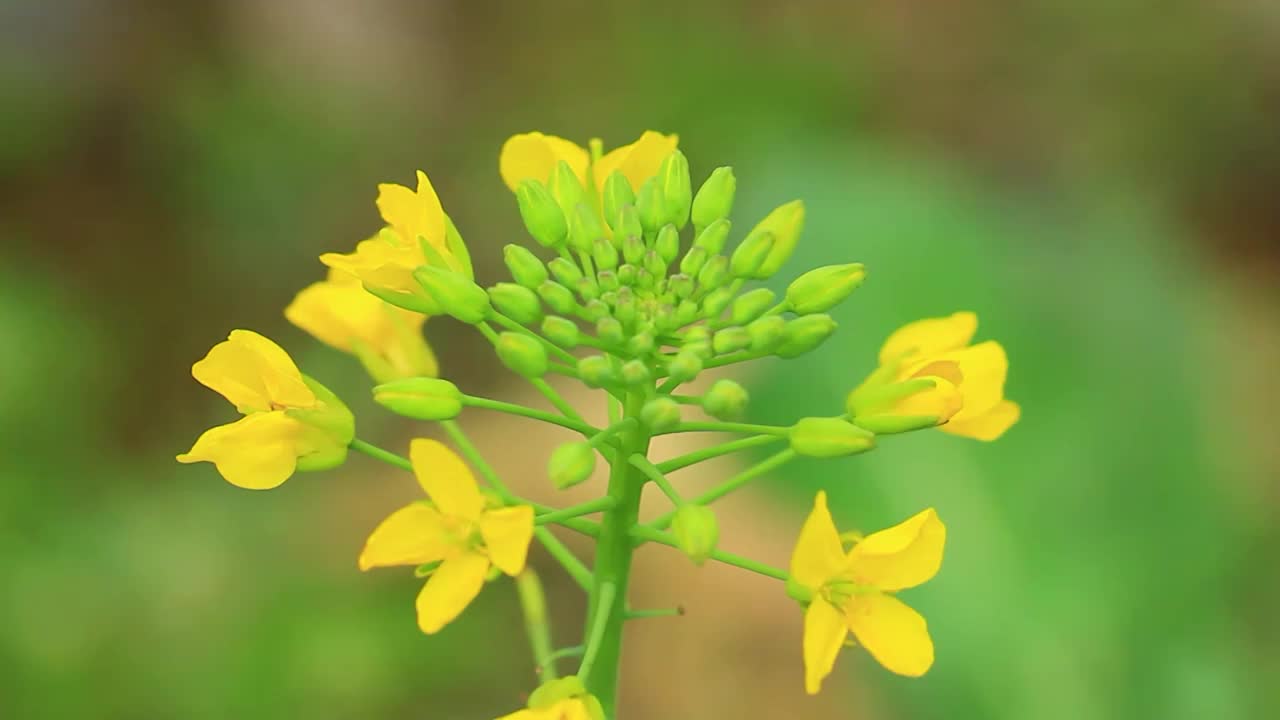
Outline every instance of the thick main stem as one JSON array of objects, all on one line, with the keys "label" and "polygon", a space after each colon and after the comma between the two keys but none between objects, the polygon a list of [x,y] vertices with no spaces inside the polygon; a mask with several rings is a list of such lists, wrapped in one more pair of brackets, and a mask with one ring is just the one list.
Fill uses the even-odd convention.
[{"label": "thick main stem", "polygon": [[[649,437],[638,423],[618,436],[619,446],[610,458],[611,470],[607,494],[616,501],[616,505],[604,512],[598,540],[593,589],[586,627],[589,634],[595,625],[597,614],[605,613],[604,630],[599,636],[599,645],[594,650],[590,672],[583,680],[588,690],[598,698],[609,718],[614,718],[622,643],[623,628],[627,613],[627,592],[634,545],[630,534],[631,528],[637,524],[641,494],[645,480],[643,475],[627,461],[632,454],[647,454]],[[638,417],[644,401],[644,394],[633,392],[626,397],[623,409],[624,417]],[[614,592],[602,594],[600,589],[609,584]]]}]

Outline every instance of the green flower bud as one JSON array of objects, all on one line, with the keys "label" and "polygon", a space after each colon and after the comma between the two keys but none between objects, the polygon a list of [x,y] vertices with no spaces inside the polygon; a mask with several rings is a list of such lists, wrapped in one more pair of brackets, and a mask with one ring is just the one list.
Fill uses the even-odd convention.
[{"label": "green flower bud", "polygon": [[729,420],[741,417],[744,413],[749,400],[749,396],[746,390],[737,382],[727,379],[720,379],[715,382],[702,398],[702,408],[710,415],[722,420]]},{"label": "green flower bud", "polygon": [[569,287],[574,287],[583,276],[582,272],[576,263],[564,257],[557,257],[549,262],[547,265],[552,274],[560,284]]},{"label": "green flower bud", "polygon": [[645,233],[656,233],[667,221],[666,203],[661,183],[658,176],[654,176],[644,182],[638,192],[636,202],[637,213],[642,227]]},{"label": "green flower bud", "polygon": [[663,432],[672,429],[678,425],[682,418],[679,403],[668,397],[658,397],[644,404],[640,415],[641,421],[653,432]]},{"label": "green flower bud", "polygon": [[685,330],[682,336],[683,343],[685,345],[702,342],[709,342],[713,332],[705,325],[696,325]]},{"label": "green flower bud", "polygon": [[558,316],[547,316],[543,321],[541,327],[542,334],[558,346],[569,349],[577,347],[580,341],[580,332],[576,323],[566,318]]},{"label": "green flower bud", "polygon": [[649,273],[652,283],[665,277],[667,270],[667,264],[656,251],[650,250],[646,252],[643,261],[644,269]]},{"label": "green flower bud", "polygon": [[596,240],[605,238],[606,236],[604,228],[595,210],[585,202],[581,202],[574,209],[570,218],[569,243],[571,247],[579,251],[589,253],[593,250]]},{"label": "green flower bud", "polygon": [[786,333],[787,321],[780,316],[775,315],[759,318],[746,326],[751,337],[751,350],[759,352],[766,352],[781,343]]},{"label": "green flower bud", "polygon": [[571,232],[572,220],[576,207],[581,204],[589,204],[587,195],[571,166],[567,162],[560,160],[552,172],[549,184],[549,189],[562,211]]},{"label": "green flower bud", "polygon": [[773,246],[774,240],[772,233],[767,232],[752,233],[740,243],[733,253],[731,261],[731,273],[734,277],[743,278],[750,278],[756,273],[767,257]]},{"label": "green flower bud", "polygon": [[542,246],[554,248],[563,244],[567,236],[568,228],[564,213],[549,190],[539,181],[532,179],[526,179],[517,187],[516,194],[520,215],[530,235]]},{"label": "green flower bud", "polygon": [[686,274],[682,273],[678,273],[668,277],[668,288],[677,298],[682,299],[688,298],[692,295],[695,288],[695,284],[693,278]]},{"label": "green flower bud", "polygon": [[620,321],[613,317],[603,317],[596,322],[596,334],[599,339],[605,343],[612,346],[619,346],[625,342],[625,335]]},{"label": "green flower bud", "polygon": [[578,295],[585,301],[589,303],[599,298],[601,290],[597,280],[594,278],[583,276],[575,284],[575,289]]},{"label": "green flower bud", "polygon": [[710,341],[701,341],[703,342],[686,343],[682,349],[686,350],[699,358],[704,362],[712,358],[714,354]]},{"label": "green flower bud", "polygon": [[402,416],[425,421],[437,421],[453,419],[459,415],[463,407],[461,391],[451,382],[437,378],[416,377],[398,380],[376,386],[373,390],[374,399],[377,403]]},{"label": "green flower bud", "polygon": [[718,355],[727,354],[748,348],[751,343],[751,335],[745,327],[736,326],[723,329],[715,333],[712,342],[713,351]]},{"label": "green flower bud", "polygon": [[489,300],[498,311],[524,325],[530,325],[539,321],[542,316],[542,310],[537,294],[525,286],[512,283],[499,283],[488,289]]},{"label": "green flower bud", "polygon": [[664,264],[664,268],[672,263],[679,256],[680,248],[680,240],[678,231],[674,225],[665,225],[659,232],[655,241],[654,247]]},{"label": "green flower bud", "polygon": [[529,378],[538,378],[546,374],[548,367],[548,361],[545,348],[539,341],[527,335],[513,332],[501,332],[495,347],[498,357],[506,367],[519,375]]},{"label": "green flower bud", "polygon": [[489,296],[484,290],[461,274],[429,266],[420,266],[413,271],[414,278],[436,302],[444,312],[467,324],[477,324],[487,316],[489,309]]},{"label": "green flower bud", "polygon": [[702,310],[704,317],[711,319],[719,318],[734,298],[734,294],[731,288],[727,287],[721,287],[714,290],[703,299],[702,306]]},{"label": "green flower bud", "polygon": [[639,264],[642,260],[647,249],[642,238],[635,236],[630,236],[623,239],[621,243],[622,256],[625,263],[633,265]]},{"label": "green flower bud", "polygon": [[740,296],[734,301],[730,314],[730,321],[737,325],[746,325],[760,317],[765,311],[774,306],[776,297],[773,291],[767,288],[756,288]]},{"label": "green flower bud", "polygon": [[765,260],[752,276],[758,279],[767,278],[775,274],[792,254],[804,225],[805,215],[805,208],[802,201],[796,200],[776,208],[754,228],[748,236],[764,232],[771,232],[774,237],[773,246]]},{"label": "green flower bud", "polygon": [[787,323],[782,341],[775,352],[781,358],[792,358],[797,357],[818,347],[835,331],[837,324],[829,315],[821,314],[815,314],[793,319]]},{"label": "green flower bud", "polygon": [[677,148],[661,164],[658,171],[658,176],[661,180],[666,222],[673,224],[678,228],[682,228],[688,223],[692,201],[692,193],[689,167],[687,157]]},{"label": "green flower bud", "polygon": [[790,430],[789,437],[791,449],[800,455],[824,458],[844,456],[869,450],[875,446],[875,434],[858,427],[840,418],[811,417],[800,420]]},{"label": "green flower bud", "polygon": [[594,298],[583,304],[583,314],[588,321],[595,322],[610,315],[610,310],[607,304],[598,298]]},{"label": "green flower bud", "polygon": [[631,335],[626,344],[627,348],[632,354],[639,355],[646,355],[653,352],[656,346],[656,340],[651,330],[641,330]]},{"label": "green flower bud", "polygon": [[650,290],[655,286],[656,282],[655,274],[645,268],[641,268],[637,273],[635,284],[634,286],[644,290]]},{"label": "green flower bud", "polygon": [[617,298],[614,307],[613,314],[622,324],[625,328],[629,328],[633,326],[637,317],[637,305],[634,294],[629,287],[620,287],[616,294]]},{"label": "green flower bud", "polygon": [[611,361],[605,355],[591,355],[580,359],[577,364],[577,369],[580,377],[585,384],[593,388],[598,388],[618,382]]},{"label": "green flower bud", "polygon": [[620,378],[625,385],[630,386],[636,386],[651,382],[652,378],[650,371],[647,365],[644,361],[638,359],[634,359],[623,363],[619,371]]},{"label": "green flower bud", "polygon": [[540,285],[549,279],[548,271],[542,261],[526,248],[515,244],[509,244],[504,247],[504,261],[514,279],[518,284],[535,291]]},{"label": "green flower bud", "polygon": [[571,290],[555,282],[547,281],[538,286],[537,293],[543,302],[554,312],[564,314],[571,314],[578,306]]},{"label": "green flower bud", "polygon": [[709,258],[698,273],[697,279],[699,287],[705,290],[713,290],[721,287],[729,278],[729,259],[722,255],[716,255]]},{"label": "green flower bud", "polygon": [[618,227],[613,227],[615,238],[623,238],[624,240],[631,237],[642,239],[643,233],[643,228],[639,216],[638,211],[634,205],[625,205],[620,208],[618,212]]},{"label": "green flower bud", "polygon": [[699,304],[691,299],[684,299],[677,305],[675,316],[675,323],[676,327],[681,327],[689,324],[698,319],[699,313]]},{"label": "green flower bud", "polygon": [[709,258],[706,250],[700,247],[694,246],[689,249],[681,260],[680,265],[680,271],[685,274],[692,276],[697,276]]},{"label": "green flower bud", "polygon": [[618,267],[619,254],[617,248],[608,240],[602,237],[595,240],[592,250],[592,255],[597,269],[612,271]]},{"label": "green flower bud", "polygon": [[703,360],[697,353],[687,348],[682,348],[668,364],[668,376],[677,382],[687,382],[695,378],[703,370]]},{"label": "green flower bud", "polygon": [[616,170],[607,177],[603,188],[602,203],[605,220],[616,235],[621,225],[619,216],[623,206],[635,205],[635,194],[626,177],[621,171]]},{"label": "green flower bud", "polygon": [[718,541],[718,524],[714,512],[707,506],[687,504],[678,508],[672,520],[671,528],[678,548],[697,565],[702,565],[710,556],[715,549]]},{"label": "green flower bud", "polygon": [[860,262],[850,264],[827,266],[808,271],[797,278],[790,284],[786,292],[786,298],[791,310],[800,315],[825,312],[838,304],[851,294],[862,282],[865,277],[864,267]]},{"label": "green flower bud", "polygon": [[736,188],[736,180],[731,167],[724,166],[714,170],[700,188],[693,201],[691,215],[695,228],[705,228],[717,220],[727,218],[732,209]]},{"label": "green flower bud", "polygon": [[579,441],[561,444],[553,452],[548,463],[548,475],[556,489],[566,489],[587,480],[594,471],[596,463],[596,453],[589,443]]},{"label": "green flower bud", "polygon": [[616,292],[621,286],[616,273],[611,270],[602,270],[597,273],[597,281],[602,293],[611,292]]},{"label": "green flower bud", "polygon": [[707,226],[699,232],[694,241],[694,246],[702,248],[710,255],[715,255],[722,252],[726,244],[731,228],[731,223],[725,219],[720,219]]},{"label": "green flower bud", "polygon": [[[635,285],[637,281],[639,268],[636,265],[628,263],[620,266],[617,271],[619,284],[626,287],[631,287]],[[643,251],[643,244],[641,244],[642,249]]]}]

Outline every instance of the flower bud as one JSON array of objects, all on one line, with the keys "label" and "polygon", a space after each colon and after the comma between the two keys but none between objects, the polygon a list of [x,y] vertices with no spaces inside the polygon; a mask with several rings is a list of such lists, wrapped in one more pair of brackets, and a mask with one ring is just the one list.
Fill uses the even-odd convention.
[{"label": "flower bud", "polygon": [[413,277],[436,302],[445,313],[467,324],[477,324],[486,317],[490,307],[488,294],[472,281],[457,273],[430,266],[420,266],[413,271]]},{"label": "flower bud", "polygon": [[609,316],[610,311],[606,303],[596,297],[587,301],[583,306],[583,315],[585,319],[591,322],[596,322],[605,317]]},{"label": "flower bud", "polygon": [[680,271],[685,274],[692,276],[697,276],[707,261],[708,257],[707,251],[700,247],[694,246],[689,249],[681,260],[680,265]]},{"label": "flower bud", "polygon": [[606,270],[611,271],[617,268],[619,257],[618,249],[607,239],[602,237],[596,239],[593,245],[592,252],[592,256],[595,264],[598,270]]},{"label": "flower bud", "polygon": [[543,321],[541,327],[542,334],[558,346],[569,349],[576,347],[580,341],[580,332],[578,326],[571,320],[558,316],[547,316]]},{"label": "flower bud", "polygon": [[600,288],[597,279],[585,276],[578,279],[575,285],[575,289],[578,295],[589,304],[599,298],[600,294]]},{"label": "flower bud", "polygon": [[643,227],[640,221],[638,211],[634,205],[626,205],[619,208],[617,222],[619,227],[612,227],[615,238],[637,238],[642,239],[643,233]]},{"label": "flower bud", "polygon": [[775,274],[792,254],[804,225],[805,215],[805,208],[802,201],[796,200],[778,207],[762,220],[747,236],[769,231],[774,237],[774,243],[768,255],[752,277],[759,279],[767,278]]},{"label": "flower bud", "polygon": [[678,425],[682,418],[679,404],[674,400],[668,397],[658,397],[644,404],[640,415],[641,421],[653,432],[663,432],[672,429]]},{"label": "flower bud", "polygon": [[583,276],[582,272],[576,263],[564,257],[557,257],[549,262],[547,265],[552,274],[560,284],[569,287],[574,287]]},{"label": "flower bud", "polygon": [[628,386],[636,386],[651,382],[652,378],[648,366],[644,361],[637,359],[633,359],[623,363],[619,371],[619,375],[622,382]]},{"label": "flower bud", "polygon": [[578,306],[571,290],[556,282],[548,281],[538,285],[537,293],[543,302],[554,312],[564,314],[571,314]]},{"label": "flower bud", "polygon": [[734,294],[731,288],[727,287],[721,287],[712,291],[703,299],[702,306],[704,318],[712,319],[719,318],[724,311],[733,299]]},{"label": "flower bud", "polygon": [[[845,404],[855,425],[877,434],[892,434],[932,427],[946,422],[963,407],[963,396],[952,380],[936,375],[912,377],[904,382],[862,387],[849,394]],[[954,365],[954,363],[934,363],[940,365]]]},{"label": "flower bud", "polygon": [[727,218],[732,209],[736,188],[736,179],[730,166],[716,168],[699,189],[692,203],[691,217],[696,229],[705,228],[717,220]]},{"label": "flower bud", "polygon": [[693,379],[703,370],[703,361],[699,354],[687,347],[680,350],[668,365],[668,374],[671,379],[682,383]]},{"label": "flower bud", "polygon": [[780,358],[793,358],[804,354],[818,347],[835,331],[837,324],[829,315],[821,314],[815,314],[793,319],[786,324],[783,339],[781,343],[775,352]]},{"label": "flower bud", "polygon": [[714,551],[718,541],[718,525],[715,514],[709,507],[687,503],[678,508],[672,520],[671,528],[678,548],[697,565],[702,565]]},{"label": "flower bud", "polygon": [[402,416],[425,421],[437,421],[453,419],[459,415],[463,407],[461,391],[451,382],[437,378],[416,377],[393,381],[376,386],[373,390],[374,399],[377,403]]},{"label": "flower bud", "polygon": [[689,297],[693,294],[695,287],[694,279],[689,275],[682,273],[676,273],[668,278],[668,282],[667,287],[676,297],[683,300]]},{"label": "flower bud", "polygon": [[751,337],[751,350],[759,352],[765,352],[777,346],[783,339],[786,333],[787,321],[782,317],[776,315],[759,318],[746,326]]},{"label": "flower bud", "polygon": [[585,442],[580,441],[561,444],[553,452],[548,463],[548,475],[556,489],[566,489],[587,480],[595,469],[596,461],[596,454],[592,446]]},{"label": "flower bud", "polygon": [[646,355],[652,352],[656,346],[656,340],[652,331],[645,329],[637,332],[631,335],[627,342],[627,349],[632,353],[636,355]]},{"label": "flower bud", "polygon": [[656,233],[666,222],[667,213],[663,189],[659,177],[655,176],[645,181],[637,193],[636,206],[638,216],[642,227],[645,233]]},{"label": "flower bud", "polygon": [[687,325],[698,319],[699,315],[699,304],[690,299],[684,299],[677,305],[675,316],[675,327],[681,327]]},{"label": "flower bud", "polygon": [[592,355],[578,359],[577,368],[580,377],[585,384],[593,388],[598,388],[617,382],[617,377],[608,358],[603,355]]},{"label": "flower bud", "polygon": [[665,221],[674,225],[678,228],[682,228],[688,223],[692,201],[692,194],[690,174],[687,157],[677,148],[661,164],[657,173],[661,183],[665,212]]},{"label": "flower bud", "polygon": [[749,400],[749,396],[745,388],[735,381],[727,379],[720,379],[715,382],[702,397],[702,408],[708,414],[720,420],[730,420],[738,418],[744,414]]},{"label": "flower bud", "polygon": [[564,213],[549,190],[539,181],[532,179],[526,179],[517,187],[516,194],[520,215],[530,235],[542,246],[554,248],[563,244],[567,236],[568,228]]},{"label": "flower bud", "polygon": [[571,232],[572,221],[576,207],[581,204],[589,204],[587,196],[575,173],[570,165],[563,160],[559,160],[552,172],[548,188],[562,211]]},{"label": "flower bud", "polygon": [[650,250],[646,252],[643,261],[644,269],[649,275],[653,283],[666,276],[667,268],[667,263],[655,250]]},{"label": "flower bud", "polygon": [[620,218],[622,207],[635,204],[635,194],[626,177],[621,171],[616,170],[605,179],[602,195],[602,207],[605,219],[616,236],[621,225]]},{"label": "flower bud", "polygon": [[875,446],[875,435],[840,418],[811,417],[802,419],[792,426],[789,433],[790,448],[800,455],[823,458],[836,457],[863,452]]},{"label": "flower bud", "polygon": [[655,241],[654,248],[664,264],[664,268],[672,263],[679,256],[680,248],[680,240],[678,230],[672,225],[665,225],[659,232]]},{"label": "flower bud", "polygon": [[732,255],[730,271],[733,276],[739,278],[748,278],[753,277],[765,260],[774,245],[774,238],[772,233],[766,231],[751,234],[741,242]]},{"label": "flower bud", "polygon": [[571,247],[581,252],[589,253],[593,250],[596,240],[605,238],[605,230],[595,210],[585,202],[580,202],[574,209],[570,217],[568,242]]},{"label": "flower bud", "polygon": [[738,297],[733,303],[730,318],[731,322],[737,325],[746,325],[760,317],[763,313],[774,305],[776,297],[775,293],[767,288],[756,288]]},{"label": "flower bud", "polygon": [[710,255],[715,255],[722,252],[726,244],[731,227],[731,223],[725,219],[720,219],[703,228],[697,235],[694,241],[694,246],[702,248]]},{"label": "flower bud", "polygon": [[512,283],[499,283],[488,289],[489,301],[498,311],[524,325],[531,325],[539,321],[543,315],[538,296],[534,291],[525,286]]},{"label": "flower bud", "polygon": [[715,355],[724,355],[748,348],[751,343],[751,337],[749,332],[745,327],[735,326],[721,329],[713,335],[712,346]]},{"label": "flower bud", "polygon": [[[630,236],[622,239],[621,244],[621,249],[623,260],[626,264],[637,265],[641,262],[647,249],[642,238],[635,236]],[[618,238],[615,234],[615,240]]]},{"label": "flower bud", "polygon": [[620,321],[610,315],[599,319],[596,323],[596,336],[604,343],[611,346],[619,346],[625,342],[625,334]]},{"label": "flower bud", "polygon": [[[637,284],[639,268],[636,265],[628,263],[620,266],[617,271],[618,280],[620,284],[627,287],[631,287]],[[641,247],[643,251],[642,243]]]},{"label": "flower bud", "polygon": [[791,310],[800,315],[824,312],[834,307],[851,294],[862,282],[865,277],[864,267],[860,262],[850,264],[827,266],[808,271],[797,278],[790,284],[786,292],[786,298]]},{"label": "flower bud", "polygon": [[534,291],[540,285],[549,279],[548,272],[544,264],[531,252],[525,247],[514,244],[509,244],[504,247],[504,260],[514,280],[519,284]]},{"label": "flower bud", "polygon": [[721,287],[729,278],[729,259],[722,255],[715,255],[708,259],[698,273],[697,278],[699,287],[706,290],[713,290]]},{"label": "flower bud", "polygon": [[495,348],[501,362],[509,369],[525,378],[538,378],[546,374],[548,367],[548,361],[545,348],[537,339],[521,333],[503,332],[499,334]]}]

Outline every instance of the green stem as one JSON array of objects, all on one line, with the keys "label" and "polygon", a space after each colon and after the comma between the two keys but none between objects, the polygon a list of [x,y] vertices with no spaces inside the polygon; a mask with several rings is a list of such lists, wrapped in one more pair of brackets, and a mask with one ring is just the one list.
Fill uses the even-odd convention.
[{"label": "green stem", "polygon": [[631,456],[628,461],[658,486],[661,491],[666,495],[673,505],[678,508],[685,504],[683,499],[661,471],[643,455],[636,454]]},{"label": "green stem", "polygon": [[748,433],[754,435],[786,436],[791,430],[787,427],[744,423],[709,421],[693,421],[691,422],[682,422],[673,428],[658,434],[671,434],[683,432],[727,432]]},{"label": "green stem", "polygon": [[[790,575],[785,570],[732,553],[719,550],[713,550],[709,557],[721,563],[737,567],[776,579],[786,581]],[[634,527],[631,533],[632,537],[641,542],[654,542],[672,547],[678,547],[676,540],[669,534],[644,525]]]},{"label": "green stem", "polygon": [[670,473],[701,462],[710,459],[735,452],[773,443],[783,439],[776,435],[758,435],[704,448],[660,463],[656,466],[662,473]]},{"label": "green stem", "polygon": [[538,420],[570,429],[589,436],[600,432],[600,430],[580,420],[513,403],[468,395],[463,395],[462,400],[465,405]]},{"label": "green stem", "polygon": [[565,416],[579,422],[585,422],[581,416],[572,405],[567,402],[551,385],[541,378],[531,378],[530,383],[542,394]]},{"label": "green stem", "polygon": [[412,464],[408,459],[364,441],[357,439],[353,439],[349,444],[349,448],[363,453],[378,460],[409,471],[413,470]]},{"label": "green stem", "polygon": [[711,369],[742,362],[754,360],[769,356],[773,353],[762,351],[746,351],[738,353],[716,357],[706,361],[703,366],[703,370]]},{"label": "green stem", "polygon": [[552,523],[559,523],[585,515],[610,509],[616,504],[616,499],[607,496],[573,506],[552,511],[536,516],[535,522],[538,526]]},{"label": "green stem", "polygon": [[530,643],[538,673],[544,681],[555,680],[558,676],[555,663],[549,622],[547,616],[545,596],[542,585],[536,573],[527,567],[521,574],[517,576],[515,582]]},{"label": "green stem", "polygon": [[[618,451],[612,455],[607,495],[618,503],[603,515],[596,551],[595,584],[590,601],[586,629],[588,636],[599,634],[598,642],[588,644],[588,662],[584,658],[584,681],[589,691],[599,699],[608,717],[614,717],[622,642],[622,632],[626,617],[626,599],[634,546],[629,530],[637,524],[644,477],[625,460],[634,454],[647,455],[649,437],[638,424],[620,435]],[[623,404],[623,418],[637,418],[645,399],[644,391],[629,392]]]},{"label": "green stem", "polygon": [[[705,505],[725,496],[754,479],[777,468],[795,457],[795,452],[790,449],[786,449],[747,469],[718,486],[712,488],[693,500],[694,504]],[[648,523],[649,527],[660,530],[668,528],[674,516],[674,512],[669,512]]]},{"label": "green stem", "polygon": [[628,610],[627,619],[632,620],[651,618],[682,616],[686,613],[682,605],[674,608],[643,609],[639,610]]}]

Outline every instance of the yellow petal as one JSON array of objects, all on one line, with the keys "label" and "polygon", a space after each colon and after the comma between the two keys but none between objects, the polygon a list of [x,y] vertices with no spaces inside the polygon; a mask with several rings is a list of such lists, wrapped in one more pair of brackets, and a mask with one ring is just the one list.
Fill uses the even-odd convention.
[{"label": "yellow petal", "polygon": [[839,610],[823,599],[815,598],[805,613],[803,636],[803,648],[806,692],[811,695],[818,693],[822,682],[831,672],[840,649],[843,645],[849,629],[846,618]]},{"label": "yellow petal", "polygon": [[815,497],[815,504],[802,529],[793,552],[790,565],[790,573],[797,582],[815,592],[828,581],[842,573],[847,563],[836,527],[828,509],[825,492],[820,490]]},{"label": "yellow petal", "polygon": [[398,376],[433,375],[437,369],[433,357],[420,334],[426,316],[394,307],[366,291],[357,279],[341,272],[331,270],[331,275],[343,278],[315,283],[302,290],[285,310],[285,316],[292,323],[328,345],[344,352],[353,352],[356,342],[361,343],[396,370]]},{"label": "yellow petal", "polygon": [[628,180],[634,190],[638,191],[643,182],[656,175],[662,162],[676,149],[678,142],[678,135],[666,135],[650,130],[644,132],[639,139],[628,145],[620,147],[608,153],[595,163],[593,172],[597,190],[602,190],[605,180],[615,171],[621,171]]},{"label": "yellow petal", "polygon": [[958,312],[948,317],[924,319],[907,324],[891,334],[882,347],[879,358],[882,365],[904,357],[919,355],[927,356],[963,347],[969,343],[977,329],[977,316],[971,312]]},{"label": "yellow petal", "polygon": [[303,429],[299,422],[286,416],[283,411],[252,413],[233,423],[212,428],[201,435],[188,453],[176,456],[181,463],[212,462],[220,474],[230,483],[248,489],[269,489],[279,486],[295,472],[297,461],[297,440]]},{"label": "yellow petal", "polygon": [[445,222],[443,210],[438,197],[425,173],[419,170],[417,174],[417,192],[396,184],[380,184],[376,203],[384,221],[395,230],[405,244],[416,244],[419,237],[425,238],[430,244],[442,251],[445,247]]},{"label": "yellow petal", "polygon": [[358,560],[359,567],[363,571],[376,567],[407,565],[418,565],[442,560],[452,546],[440,514],[436,509],[420,502],[399,509],[383,520],[370,535]]},{"label": "yellow petal", "polygon": [[1020,419],[1020,407],[1017,403],[1007,400],[1003,400],[984,414],[973,417],[954,419],[939,428],[950,433],[986,441],[994,441]]},{"label": "yellow petal", "polygon": [[427,494],[443,514],[471,521],[479,521],[485,502],[470,470],[459,456],[437,440],[418,438],[411,442],[410,457],[417,479]]},{"label": "yellow petal", "polygon": [[848,566],[856,583],[872,586],[880,590],[891,591],[916,586],[932,578],[937,572],[942,561],[946,535],[945,527],[933,509],[929,508],[893,527],[870,534],[855,545],[848,555]]},{"label": "yellow petal", "polygon": [[481,534],[487,548],[490,560],[502,571],[512,577],[523,571],[534,530],[534,512],[532,507],[522,505],[486,511],[481,516],[479,523]]},{"label": "yellow petal", "polygon": [[499,160],[500,173],[507,186],[514,191],[522,180],[533,179],[546,184],[553,169],[560,160],[567,162],[580,181],[585,183],[590,154],[586,150],[572,142],[558,137],[537,132],[513,135],[503,145]]},{"label": "yellow petal", "polygon": [[434,634],[454,619],[471,603],[481,590],[490,564],[485,556],[474,553],[463,553],[446,558],[432,574],[417,597],[416,605],[419,628],[426,634]]},{"label": "yellow petal", "polygon": [[951,419],[963,421],[986,414],[1003,400],[1003,393],[1008,367],[1008,360],[1004,349],[997,341],[986,341],[973,346],[947,352],[937,356],[937,361],[957,363],[964,380],[958,385],[963,397],[963,406]]},{"label": "yellow petal", "polygon": [[192,374],[196,380],[222,395],[243,413],[275,409],[279,407],[308,408],[316,404],[316,396],[304,383],[300,372],[286,352],[275,343],[255,332],[244,330],[234,330],[227,340],[214,346],[204,358],[193,365]]},{"label": "yellow petal", "polygon": [[413,278],[412,271],[426,262],[421,249],[417,244],[404,244],[395,233],[391,233],[394,243],[382,236],[360,242],[353,253],[327,253],[320,256],[321,262],[327,266],[353,276],[367,286],[422,296],[424,292]]},{"label": "yellow petal", "polygon": [[893,596],[876,593],[855,596],[846,609],[849,628],[862,646],[885,668],[900,675],[917,677],[926,673],[934,661],[934,650],[925,619],[917,612]]},{"label": "yellow petal", "polygon": [[963,395],[952,382],[941,376],[918,376],[930,378],[934,383],[934,387],[908,396],[895,403],[889,413],[902,416],[914,416],[937,417],[939,423],[945,422],[963,408]]}]

